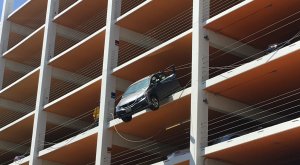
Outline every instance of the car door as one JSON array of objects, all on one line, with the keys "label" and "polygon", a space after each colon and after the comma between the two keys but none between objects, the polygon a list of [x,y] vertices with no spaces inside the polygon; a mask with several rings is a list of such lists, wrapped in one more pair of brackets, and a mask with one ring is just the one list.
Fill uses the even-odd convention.
[{"label": "car door", "polygon": [[177,89],[179,85],[175,74],[172,74],[168,76],[163,79],[160,80],[157,85],[157,89],[158,97],[159,95],[160,99],[162,99],[168,96],[173,93]]}]

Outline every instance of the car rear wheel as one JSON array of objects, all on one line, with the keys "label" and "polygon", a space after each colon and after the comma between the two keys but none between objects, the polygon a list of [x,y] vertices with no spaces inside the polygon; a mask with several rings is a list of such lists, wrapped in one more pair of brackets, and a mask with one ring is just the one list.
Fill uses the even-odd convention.
[{"label": "car rear wheel", "polygon": [[157,97],[153,96],[150,98],[151,103],[150,108],[151,110],[155,110],[159,109],[159,101]]},{"label": "car rear wheel", "polygon": [[124,117],[120,118],[125,122],[128,122],[132,120],[132,116],[131,115],[129,116]]}]

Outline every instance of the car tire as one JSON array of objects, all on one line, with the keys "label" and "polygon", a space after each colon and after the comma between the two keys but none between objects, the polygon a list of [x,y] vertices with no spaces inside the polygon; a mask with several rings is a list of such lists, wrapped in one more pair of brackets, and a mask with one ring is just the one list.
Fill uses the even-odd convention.
[{"label": "car tire", "polygon": [[132,116],[131,115],[129,116],[124,117],[120,118],[124,121],[122,122],[128,122],[132,120]]},{"label": "car tire", "polygon": [[150,108],[151,110],[155,110],[159,109],[159,101],[157,97],[156,96],[152,96],[151,98],[150,96],[150,100],[151,104],[150,102]]}]

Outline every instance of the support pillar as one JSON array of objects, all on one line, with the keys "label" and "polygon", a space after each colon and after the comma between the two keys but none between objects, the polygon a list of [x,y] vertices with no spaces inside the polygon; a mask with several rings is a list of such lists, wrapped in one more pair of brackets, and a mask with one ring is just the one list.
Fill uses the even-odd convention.
[{"label": "support pillar", "polygon": [[207,135],[208,129],[207,125],[208,119],[208,105],[203,101],[205,98],[205,94],[202,89],[201,85],[208,77],[208,66],[209,44],[205,37],[206,36],[205,31],[203,27],[204,17],[204,4],[205,0],[193,0],[193,19],[192,50],[192,66],[191,95],[191,111],[190,148],[191,156],[190,165],[204,165],[204,159],[203,155],[204,151],[204,148],[207,144]]},{"label": "support pillar", "polygon": [[117,66],[118,52],[118,47],[116,43],[119,39],[119,28],[115,24],[115,19],[119,16],[120,12],[120,8],[121,0],[109,0],[107,10],[106,33],[104,51],[103,63],[102,80],[101,86],[100,105],[98,137],[97,142],[96,160],[95,165],[107,165],[111,164],[112,135],[112,131],[108,129],[109,127],[109,121],[113,118],[112,114],[114,114],[115,102],[115,98],[114,98],[116,90],[116,79],[111,73],[113,68]]},{"label": "support pillar", "polygon": [[35,113],[34,119],[33,130],[31,145],[31,149],[29,163],[31,165],[42,165],[42,160],[39,159],[38,156],[39,151],[43,149],[44,145],[45,136],[46,130],[47,117],[43,107],[48,103],[49,99],[50,88],[51,76],[51,66],[48,65],[48,61],[54,52],[55,37],[56,29],[56,25],[52,21],[58,9],[58,0],[48,0],[46,17],[44,34],[42,52],[41,59],[41,63],[39,76],[38,85]]},{"label": "support pillar", "polygon": [[0,90],[1,90],[3,85],[3,81],[5,66],[5,61],[3,57],[3,54],[7,51],[8,47],[8,43],[10,30],[11,23],[7,19],[9,15],[13,10],[14,0],[4,0],[3,4],[1,20],[2,20],[2,24],[0,24],[1,28],[0,26],[0,55],[1,53],[0,62]]}]

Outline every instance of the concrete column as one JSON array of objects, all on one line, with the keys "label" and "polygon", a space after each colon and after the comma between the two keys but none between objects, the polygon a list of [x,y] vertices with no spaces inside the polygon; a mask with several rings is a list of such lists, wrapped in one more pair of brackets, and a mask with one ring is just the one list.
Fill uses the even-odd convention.
[{"label": "concrete column", "polygon": [[204,0],[202,1],[203,7],[203,22],[204,22],[210,18],[210,0]]},{"label": "concrete column", "polygon": [[207,137],[208,105],[202,101],[205,99],[205,94],[201,87],[202,82],[204,82],[208,77],[208,64],[209,46],[208,42],[205,38],[206,35],[203,27],[204,13],[204,0],[193,0],[193,23],[192,46],[192,76],[191,87],[192,91],[191,96],[191,115],[190,147],[191,157],[190,164],[195,165],[204,165],[204,161],[203,152],[205,147],[207,143]]},{"label": "concrete column", "polygon": [[10,28],[10,21],[7,20],[7,19],[9,15],[13,10],[14,0],[4,0],[3,4],[2,15],[1,17],[2,23],[0,26],[0,55],[1,53],[0,62],[0,91],[2,88],[3,80],[5,65],[5,61],[2,56],[6,52],[8,48],[8,44]]},{"label": "concrete column", "polygon": [[33,128],[33,132],[31,146],[31,153],[29,163],[31,165],[42,165],[42,160],[39,159],[38,156],[39,151],[43,149],[44,141],[45,137],[46,127],[47,118],[46,113],[43,109],[44,105],[48,103],[49,99],[50,88],[51,76],[51,68],[48,64],[49,59],[53,55],[54,51],[55,37],[56,29],[55,25],[52,21],[58,6],[58,0],[48,0],[48,4],[46,17],[44,34],[42,52],[41,58],[41,62],[38,86],[36,105],[35,112]]},{"label": "concrete column", "polygon": [[103,65],[102,77],[101,90],[100,103],[99,124],[97,145],[96,160],[95,165],[106,165],[110,164],[111,160],[111,153],[110,153],[112,146],[112,131],[108,129],[109,121],[113,118],[112,114],[114,113],[115,101],[114,94],[115,96],[116,82],[116,78],[110,74],[112,70],[117,65],[118,47],[115,41],[119,40],[119,28],[115,24],[116,19],[120,13],[120,6],[121,0],[109,0],[108,3],[107,12],[106,33],[104,50]]}]

